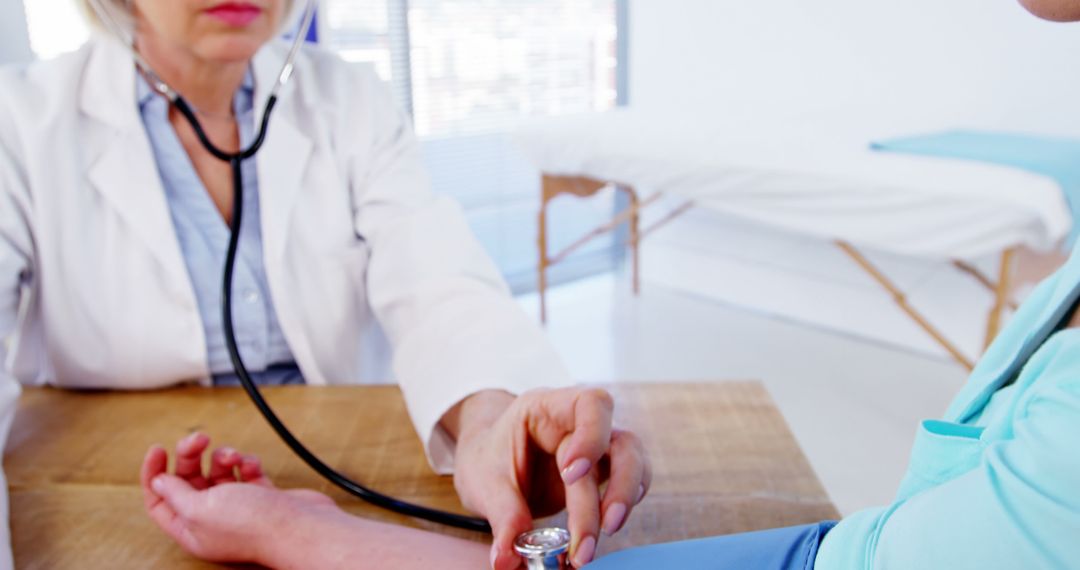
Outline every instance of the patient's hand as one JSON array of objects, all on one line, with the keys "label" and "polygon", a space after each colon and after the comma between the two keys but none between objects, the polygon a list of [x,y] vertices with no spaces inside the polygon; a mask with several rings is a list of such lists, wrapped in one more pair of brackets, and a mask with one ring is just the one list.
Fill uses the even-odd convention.
[{"label": "patient's hand", "polygon": [[309,490],[279,490],[266,478],[256,457],[241,454],[231,448],[218,448],[212,452],[209,471],[203,472],[202,457],[211,443],[207,435],[196,433],[177,443],[175,474],[167,474],[168,454],[161,446],[154,446],[148,452],[142,465],[141,478],[146,509],[156,524],[190,553],[200,558],[217,562],[255,562],[272,566],[266,537],[281,536],[298,516],[308,515],[335,517],[342,513],[328,496]]}]

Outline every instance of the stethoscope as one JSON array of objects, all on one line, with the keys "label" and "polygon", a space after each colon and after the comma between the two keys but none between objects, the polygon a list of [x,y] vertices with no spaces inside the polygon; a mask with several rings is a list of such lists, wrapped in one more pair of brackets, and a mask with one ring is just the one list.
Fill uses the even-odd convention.
[{"label": "stethoscope", "polygon": [[139,70],[146,78],[152,89],[169,101],[190,124],[202,145],[216,158],[230,164],[233,181],[233,214],[230,226],[231,233],[225,262],[222,290],[222,312],[226,344],[235,372],[249,397],[269,424],[290,449],[320,475],[347,492],[372,504],[400,514],[454,527],[487,533],[492,531],[486,520],[438,510],[405,502],[370,489],[350,479],[322,461],[296,438],[278,417],[263,397],[244,364],[238,349],[232,314],[232,284],[243,212],[243,193],[242,162],[255,156],[265,141],[270,117],[276,104],[279,91],[289,80],[293,72],[295,59],[312,23],[315,12],[315,0],[306,0],[301,23],[281,71],[268,97],[257,136],[248,148],[235,153],[225,152],[212,144],[190,105],[157,75],[134,48],[134,38],[120,25],[118,17],[100,0],[89,0],[104,25],[129,48]]}]

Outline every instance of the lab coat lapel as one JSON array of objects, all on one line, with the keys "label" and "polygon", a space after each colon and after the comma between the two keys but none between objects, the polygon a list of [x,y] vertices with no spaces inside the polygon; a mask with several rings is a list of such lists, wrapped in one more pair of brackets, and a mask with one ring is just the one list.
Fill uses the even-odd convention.
[{"label": "lab coat lapel", "polygon": [[[297,198],[302,190],[313,147],[311,140],[296,124],[304,119],[300,114],[305,107],[304,93],[296,86],[297,82],[295,77],[278,93],[278,102],[270,121],[266,141],[256,157],[258,175],[264,246],[268,264],[277,265],[282,261],[290,229],[290,216]],[[282,63],[280,50],[263,49],[254,57],[253,66],[256,82],[256,125],[260,125],[269,89],[274,85]]]},{"label": "lab coat lapel", "polygon": [[93,52],[88,63],[80,97],[80,110],[92,120],[79,132],[86,154],[87,175],[91,186],[103,196],[145,246],[151,251],[173,277],[186,279],[186,271],[152,150],[137,110],[134,63],[125,48],[112,39],[95,37]]}]

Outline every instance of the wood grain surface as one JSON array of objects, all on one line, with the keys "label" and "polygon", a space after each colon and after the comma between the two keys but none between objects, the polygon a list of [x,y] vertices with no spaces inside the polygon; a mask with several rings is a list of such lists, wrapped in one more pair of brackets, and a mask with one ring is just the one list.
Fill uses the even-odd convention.
[{"label": "wood grain surface", "polygon": [[[239,389],[188,388],[158,392],[124,393],[30,389],[23,394],[4,458],[11,498],[11,519],[16,566],[21,569],[108,568],[214,568],[189,557],[153,526],[142,510],[137,471],[145,450],[153,443],[171,444],[193,430],[205,431],[218,443],[261,455],[265,469],[280,487],[311,487],[328,493],[353,514],[483,541],[485,536],[441,527],[377,510],[326,484],[280,443]],[[620,384],[610,388],[617,400],[617,423],[641,434],[651,455],[655,470],[653,490],[618,536],[600,541],[603,552],[644,544],[813,522],[838,516],[767,392],[755,381],[684,384]],[[461,511],[451,479],[431,473],[397,387],[284,387],[264,390],[268,400],[297,436],[329,464],[385,493],[438,508]],[[559,517],[539,524],[558,524]]]}]

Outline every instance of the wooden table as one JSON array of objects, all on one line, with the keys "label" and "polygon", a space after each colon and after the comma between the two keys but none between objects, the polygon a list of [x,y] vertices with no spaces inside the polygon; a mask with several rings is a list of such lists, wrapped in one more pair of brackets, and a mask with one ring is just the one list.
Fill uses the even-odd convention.
[{"label": "wooden table", "polygon": [[[191,430],[207,431],[216,442],[259,454],[278,486],[315,488],[333,495],[347,510],[358,515],[483,540],[481,535],[445,529],[371,508],[325,484],[282,445],[239,390],[191,388],[151,393],[80,393],[31,388],[23,395],[4,459],[11,497],[11,519],[16,566],[25,569],[102,568],[213,568],[189,557],[154,527],[143,513],[137,471],[146,448],[156,441],[170,445]],[[619,423],[638,432],[645,440],[656,468],[652,491],[617,537],[600,541],[604,551],[643,544],[813,522],[838,516],[769,396],[758,382],[727,383],[618,385],[614,389]],[[265,390],[269,401],[303,441],[331,464],[386,493],[444,509],[461,510],[450,479],[431,474],[396,387],[290,387]]]}]

